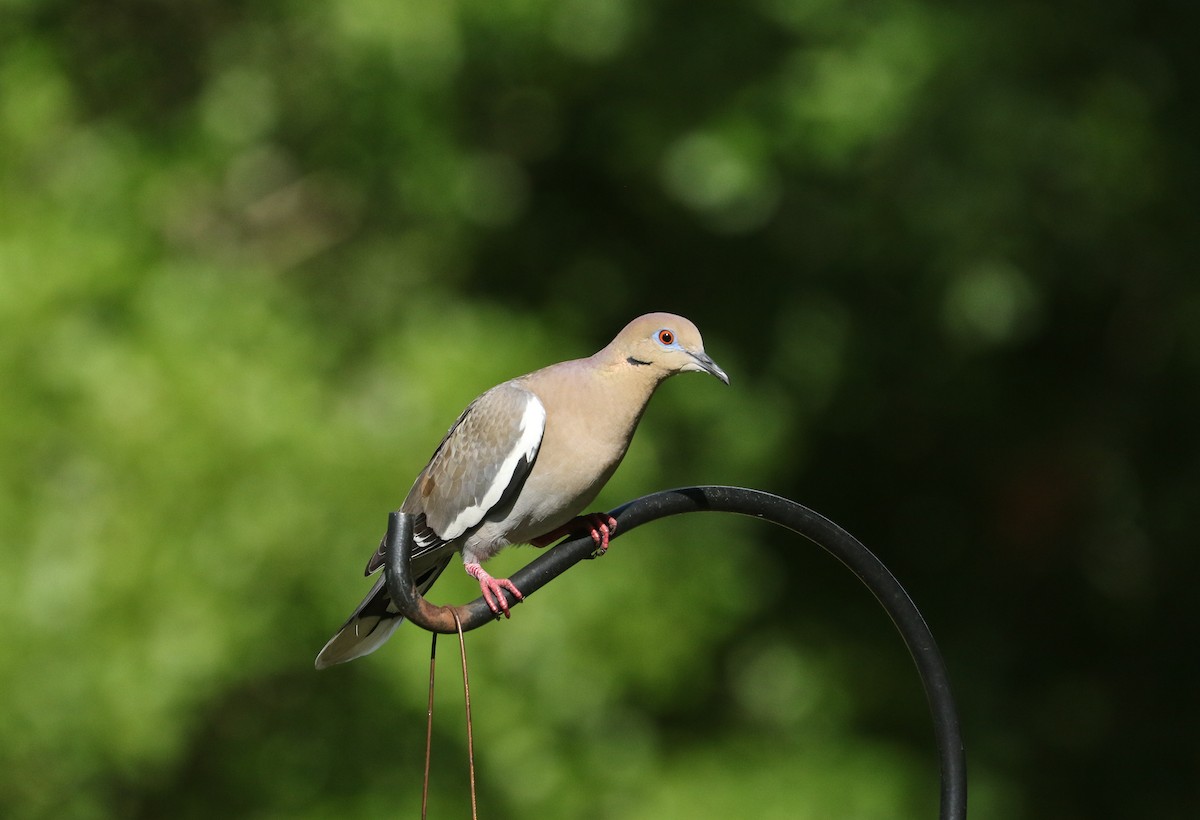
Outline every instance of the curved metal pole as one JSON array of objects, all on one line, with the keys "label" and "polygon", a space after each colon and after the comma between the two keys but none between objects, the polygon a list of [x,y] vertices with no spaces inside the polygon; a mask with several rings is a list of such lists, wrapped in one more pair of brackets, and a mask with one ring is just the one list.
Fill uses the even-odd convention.
[{"label": "curved metal pole", "polygon": [[[771,493],[738,487],[703,486],[664,491],[637,499],[611,511],[618,523],[614,538],[650,521],[678,514],[703,511],[736,513],[769,521],[803,535],[838,559],[867,586],[887,612],[903,638],[916,665],[928,699],[941,766],[941,820],[963,820],[966,816],[967,794],[966,761],[957,714],[944,661],[928,626],[904,588],[875,555],[842,527],[804,506]],[[427,602],[416,589],[408,570],[412,541],[411,516],[395,512],[390,515],[386,543],[385,577],[389,593],[405,617],[427,630],[443,633],[457,632],[456,616],[466,632],[496,618],[482,597],[460,607],[438,607]],[[594,541],[587,535],[557,544],[510,577],[526,598],[575,564],[593,555]],[[509,596],[509,608],[521,603]]]}]

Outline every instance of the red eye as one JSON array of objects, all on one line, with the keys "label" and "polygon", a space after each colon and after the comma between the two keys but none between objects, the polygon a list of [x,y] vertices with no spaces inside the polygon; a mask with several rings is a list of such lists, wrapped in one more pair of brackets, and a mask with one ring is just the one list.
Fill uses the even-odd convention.
[{"label": "red eye", "polygon": [[660,343],[667,345],[673,344],[675,338],[673,332],[667,329],[663,329],[658,332],[657,337]]}]

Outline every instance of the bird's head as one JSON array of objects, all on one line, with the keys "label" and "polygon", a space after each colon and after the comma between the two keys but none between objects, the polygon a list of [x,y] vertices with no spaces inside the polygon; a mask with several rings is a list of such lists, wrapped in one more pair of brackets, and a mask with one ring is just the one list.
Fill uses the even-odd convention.
[{"label": "bird's head", "polygon": [[620,332],[607,349],[613,359],[626,366],[653,376],[660,380],[676,373],[696,371],[709,373],[728,385],[729,379],[725,372],[705,353],[701,336],[694,324],[686,318],[668,313],[650,313],[634,319]]}]

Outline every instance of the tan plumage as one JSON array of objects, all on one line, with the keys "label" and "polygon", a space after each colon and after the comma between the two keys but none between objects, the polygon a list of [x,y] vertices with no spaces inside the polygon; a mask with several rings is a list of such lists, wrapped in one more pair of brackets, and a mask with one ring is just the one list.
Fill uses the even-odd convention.
[{"label": "tan plumage", "polygon": [[[430,587],[457,550],[494,611],[508,611],[501,588],[520,594],[506,579],[493,579],[480,565],[509,544],[542,543],[559,534],[591,503],[621,462],[652,393],[663,380],[681,371],[707,372],[728,383],[727,376],[704,351],[700,332],[686,318],[657,312],[635,319],[608,345],[591,357],[558,363],[498,385],[475,399],[455,422],[414,484],[399,510],[414,515],[415,547],[411,567],[422,593]],[[382,573],[365,600],[316,658],[317,669],[349,660],[376,650],[402,621],[384,587]],[[379,569],[383,562],[382,545],[367,563],[367,575]],[[598,542],[602,534],[587,526]]]}]

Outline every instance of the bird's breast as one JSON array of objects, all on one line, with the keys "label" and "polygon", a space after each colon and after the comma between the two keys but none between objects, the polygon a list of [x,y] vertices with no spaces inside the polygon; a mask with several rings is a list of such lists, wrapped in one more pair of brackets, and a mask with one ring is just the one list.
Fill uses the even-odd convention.
[{"label": "bird's breast", "polygon": [[593,389],[575,397],[576,401],[563,407],[547,401],[547,417],[541,448],[528,478],[507,516],[509,543],[524,543],[564,525],[591,504],[618,467],[624,457],[645,405],[644,401],[615,401],[610,393],[602,389]]}]

